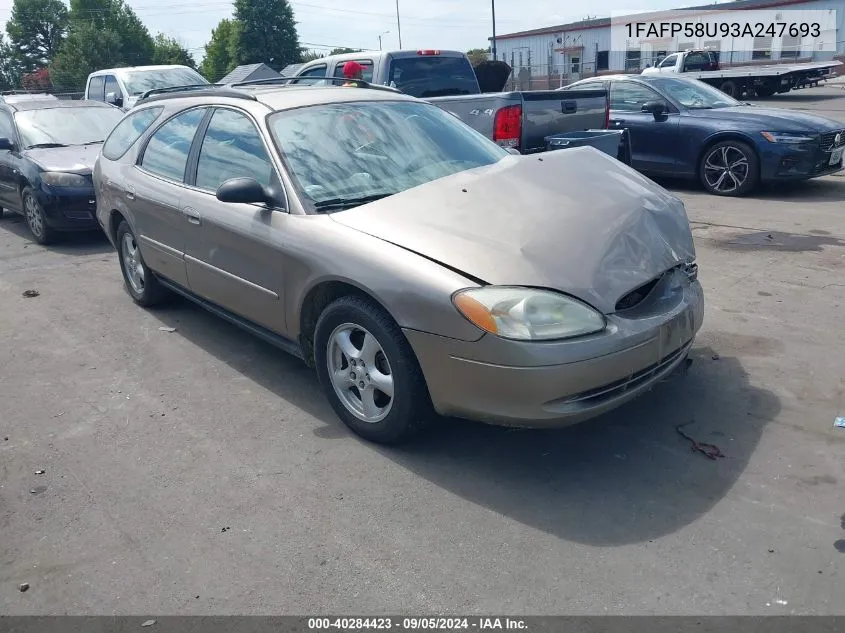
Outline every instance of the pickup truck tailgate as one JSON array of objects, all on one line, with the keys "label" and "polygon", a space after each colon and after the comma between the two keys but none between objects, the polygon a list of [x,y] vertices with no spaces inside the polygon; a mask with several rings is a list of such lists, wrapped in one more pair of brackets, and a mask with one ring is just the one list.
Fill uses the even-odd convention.
[{"label": "pickup truck tailgate", "polygon": [[523,99],[523,127],[521,149],[522,153],[528,153],[546,150],[545,137],[564,132],[607,128],[606,116],[607,94],[605,90],[580,90],[576,91],[538,91],[522,93]]}]

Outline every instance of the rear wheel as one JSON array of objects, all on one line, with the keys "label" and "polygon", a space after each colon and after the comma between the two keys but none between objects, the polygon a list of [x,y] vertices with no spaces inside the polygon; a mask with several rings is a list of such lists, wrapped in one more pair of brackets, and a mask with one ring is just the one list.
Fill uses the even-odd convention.
[{"label": "rear wheel", "polygon": [[755,188],[759,180],[759,161],[753,149],[746,144],[735,140],[728,140],[714,144],[704,152],[699,169],[699,174],[702,184],[710,193],[723,196],[742,196]]},{"label": "rear wheel", "polygon": [[433,417],[429,394],[417,359],[399,327],[373,300],[357,297],[343,297],[330,304],[321,314],[316,327],[314,356],[321,385],[335,412],[348,427],[365,439],[382,444],[394,444],[407,440],[421,430]]},{"label": "rear wheel", "polygon": [[768,82],[756,87],[755,90],[757,96],[763,98],[770,97],[774,95],[776,91],[776,86],[769,82]]},{"label": "rear wheel", "polygon": [[167,292],[144,262],[134,234],[126,221],[121,221],[116,234],[120,267],[124,278],[126,290],[137,304],[147,307],[152,306],[161,302],[166,297]]},{"label": "rear wheel", "polygon": [[719,86],[719,90],[730,96],[734,98],[738,96],[738,87],[736,82],[730,80],[726,80]]}]

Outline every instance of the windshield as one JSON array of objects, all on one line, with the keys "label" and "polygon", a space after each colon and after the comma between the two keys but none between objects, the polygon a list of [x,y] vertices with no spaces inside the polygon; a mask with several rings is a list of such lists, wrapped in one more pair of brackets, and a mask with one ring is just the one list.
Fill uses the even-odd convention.
[{"label": "windshield", "polygon": [[299,190],[312,210],[323,211],[339,210],[398,193],[433,180],[476,167],[493,164],[508,155],[506,151],[436,106],[415,102],[361,102],[313,106],[274,113],[269,119],[270,130]]},{"label": "windshield", "polygon": [[707,109],[733,107],[743,104],[719,90],[700,81],[677,78],[662,78],[653,81],[654,85],[672,99],[689,109]]},{"label": "windshield", "polygon": [[209,83],[198,73],[188,68],[171,68],[156,70],[137,70],[123,73],[122,78],[128,93],[133,96],[142,94],[150,90]]},{"label": "windshield", "polygon": [[479,94],[479,85],[472,67],[467,58],[461,57],[417,56],[415,57],[395,58],[391,59],[388,81],[390,85],[409,95],[421,98],[427,98],[443,96]]},{"label": "windshield", "polygon": [[21,111],[16,113],[15,118],[23,146],[27,148],[38,146],[52,146],[81,145],[102,142],[120,120],[124,113],[117,108],[105,107],[63,107]]}]

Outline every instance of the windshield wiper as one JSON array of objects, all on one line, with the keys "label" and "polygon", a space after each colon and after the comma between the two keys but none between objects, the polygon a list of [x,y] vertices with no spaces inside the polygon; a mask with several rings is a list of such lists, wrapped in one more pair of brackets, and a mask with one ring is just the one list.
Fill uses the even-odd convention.
[{"label": "windshield wiper", "polygon": [[320,211],[339,210],[351,208],[365,204],[394,195],[394,193],[382,193],[365,196],[345,198],[338,198],[323,200],[315,203],[315,208]]},{"label": "windshield wiper", "polygon": [[27,146],[27,149],[40,148],[48,148],[67,147],[66,144],[50,142],[44,143],[39,143]]}]

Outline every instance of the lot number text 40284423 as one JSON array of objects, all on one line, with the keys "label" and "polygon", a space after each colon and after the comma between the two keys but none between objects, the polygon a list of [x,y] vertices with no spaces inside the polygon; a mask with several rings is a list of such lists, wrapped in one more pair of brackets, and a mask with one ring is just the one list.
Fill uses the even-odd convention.
[{"label": "lot number text 40284423", "polygon": [[426,630],[430,631],[497,630],[523,630],[527,628],[525,621],[520,619],[495,617],[410,617],[400,618],[378,617],[369,618],[363,617],[345,617],[331,618],[309,618],[307,624],[309,630],[329,630],[352,631],[377,630],[398,630],[413,631]]}]

